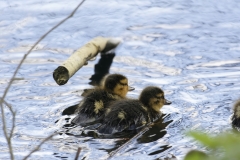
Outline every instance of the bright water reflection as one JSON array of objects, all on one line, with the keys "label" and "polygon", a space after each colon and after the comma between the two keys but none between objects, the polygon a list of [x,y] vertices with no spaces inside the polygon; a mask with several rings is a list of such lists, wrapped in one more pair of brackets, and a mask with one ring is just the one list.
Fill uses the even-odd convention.
[{"label": "bright water reflection", "polygon": [[[166,115],[163,120],[165,124],[159,123],[114,156],[114,159],[160,159],[173,155],[180,159],[191,149],[204,149],[198,144],[185,136],[185,131],[198,129],[208,133],[216,134],[231,128],[229,122],[233,102],[239,97],[240,57],[239,51],[240,5],[236,0],[225,1],[221,0],[203,1],[189,1],[185,0],[173,1],[166,0],[136,1],[109,1],[103,0],[99,1],[87,0],[74,16],[44,39],[27,59],[19,72],[15,81],[6,99],[17,111],[16,124],[13,140],[16,159],[20,159],[32,149],[45,137],[56,130],[63,133],[43,145],[40,151],[33,155],[31,159],[74,159],[78,147],[82,148],[80,158],[93,159],[105,159],[108,154],[127,140],[122,138],[95,138],[94,132],[90,131],[83,133],[82,128],[67,129],[62,127],[73,117],[61,116],[61,111],[68,106],[78,103],[81,99],[80,95],[85,88],[89,88],[88,82],[93,72],[93,68],[97,60],[84,67],[64,86],[57,86],[52,77],[53,70],[59,65],[75,50],[89,40],[97,36],[106,36],[121,37],[124,41],[117,51],[117,55],[111,68],[111,73],[118,72],[126,75],[136,89],[127,96],[136,98],[144,86],[157,85],[165,90],[167,99],[173,102],[171,106],[164,106],[162,110]],[[0,4],[0,72],[1,76],[0,83],[0,90],[2,94],[20,59],[40,36],[69,14],[79,2],[63,0],[33,1],[28,0],[22,1],[10,1],[2,0]],[[0,159],[9,159],[8,151],[2,132],[0,132]],[[6,110],[6,114],[11,121],[10,112]]]}]

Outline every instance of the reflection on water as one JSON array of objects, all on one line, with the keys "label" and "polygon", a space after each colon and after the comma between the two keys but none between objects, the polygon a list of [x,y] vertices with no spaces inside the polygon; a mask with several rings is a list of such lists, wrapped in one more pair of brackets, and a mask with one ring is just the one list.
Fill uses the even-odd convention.
[{"label": "reflection on water", "polygon": [[[110,70],[111,73],[121,73],[128,77],[131,86],[135,87],[134,92],[129,92],[128,97],[137,98],[142,89],[150,84],[162,87],[166,94],[166,98],[173,102],[170,106],[164,106],[162,110],[166,115],[146,132],[133,140],[112,157],[112,159],[163,159],[167,157],[175,157],[180,160],[191,149],[206,150],[184,134],[189,130],[200,130],[208,133],[215,134],[231,129],[230,123],[231,109],[234,102],[239,96],[240,85],[239,80],[240,75],[239,36],[240,4],[233,0],[226,2],[222,0],[202,1],[189,1],[185,0],[173,1],[169,0],[155,1],[120,1],[116,0],[110,1],[102,0],[100,1],[86,1],[73,17],[46,37],[34,50],[29,56],[21,68],[6,98],[17,112],[16,123],[13,139],[13,145],[16,159],[21,159],[45,137],[54,132],[61,133],[42,146],[40,151],[33,155],[31,159],[74,159],[78,147],[82,148],[79,159],[106,159],[109,154],[127,142],[135,133],[117,137],[102,137],[93,130],[69,125],[73,116],[61,116],[62,111],[69,106],[79,103],[82,99],[81,95],[84,89],[91,88],[89,84],[91,76],[94,72],[94,66],[98,61],[100,57],[85,66],[69,80],[65,86],[59,86],[53,81],[52,74],[55,68],[68,58],[70,54],[95,36],[118,37],[123,38],[123,42],[118,48]],[[3,92],[22,57],[31,46],[47,31],[70,13],[80,1],[70,1],[64,0],[60,1],[52,0],[43,2],[38,0],[32,1],[26,0],[24,1],[0,1],[0,8],[1,15],[0,20],[0,92]],[[2,131],[0,134],[0,159],[9,159],[8,150]],[[8,128],[11,126],[11,119],[10,112],[6,110]]]}]

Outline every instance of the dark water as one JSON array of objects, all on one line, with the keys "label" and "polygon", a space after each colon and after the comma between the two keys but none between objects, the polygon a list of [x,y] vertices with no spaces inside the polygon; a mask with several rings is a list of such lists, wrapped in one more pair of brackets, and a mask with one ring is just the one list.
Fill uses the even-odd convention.
[{"label": "dark water", "polygon": [[[161,159],[174,155],[178,159],[182,159],[190,149],[206,150],[184,134],[188,131],[198,129],[207,133],[216,134],[231,129],[230,124],[231,109],[234,102],[239,97],[240,81],[240,9],[240,3],[236,0],[222,1],[224,0],[201,1],[177,0],[125,1],[87,0],[74,16],[46,37],[28,57],[17,75],[18,80],[14,82],[6,98],[7,102],[11,104],[17,112],[16,123],[13,139],[14,154],[16,159],[21,159],[43,139],[53,132],[63,132],[44,144],[39,151],[34,154],[30,159],[74,159],[78,147],[82,148],[79,159],[106,159],[109,153],[126,142],[127,138],[93,138],[97,136],[91,130],[83,132],[81,127],[69,129],[63,128],[70,116],[60,116],[63,109],[80,101],[83,89],[91,87],[88,83],[93,71],[94,64],[98,61],[99,56],[95,61],[91,62],[72,77],[65,86],[57,86],[52,77],[52,72],[56,68],[77,49],[91,39],[97,36],[116,37],[122,38],[123,42],[119,47],[110,72],[125,74],[129,79],[131,85],[135,87],[135,91],[128,93],[129,97],[136,98],[144,87],[150,85],[155,85],[164,89],[166,93],[166,98],[174,102],[169,106],[164,106],[162,110],[166,115],[163,120],[164,123],[158,123],[140,137],[135,139],[111,159]],[[0,5],[0,93],[2,93],[22,57],[37,40],[54,25],[67,16],[80,1],[64,1],[49,0],[43,1],[35,0],[13,1],[1,0]],[[8,149],[2,132],[0,132],[0,159],[9,159]],[[5,109],[9,128],[12,117],[9,111]]]}]

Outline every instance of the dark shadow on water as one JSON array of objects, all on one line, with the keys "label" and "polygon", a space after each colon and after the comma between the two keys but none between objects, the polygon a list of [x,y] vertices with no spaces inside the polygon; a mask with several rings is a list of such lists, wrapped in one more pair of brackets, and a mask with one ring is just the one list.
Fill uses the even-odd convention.
[{"label": "dark shadow on water", "polygon": [[[165,117],[168,117],[168,115],[163,115],[162,117],[155,122],[154,123],[148,130],[137,139],[138,143],[147,143],[155,141],[163,137],[166,133],[165,129],[172,121],[173,120],[167,121],[165,121]],[[86,137],[90,137],[102,139],[121,138],[125,138],[126,140],[130,139],[140,131],[142,130],[128,130],[112,134],[100,134],[96,132],[96,128],[100,125],[98,123],[96,124],[90,125],[85,127],[83,133],[80,135]],[[71,127],[68,129],[79,127],[72,124],[68,124],[64,125],[64,127],[65,128]]]},{"label": "dark shadow on water", "polygon": [[160,146],[162,147],[158,150],[148,154],[149,155],[155,155],[161,153],[170,148],[171,148],[171,146],[165,145],[164,146]]},{"label": "dark shadow on water", "polygon": [[163,115],[162,117],[164,118],[161,118],[154,123],[150,129],[149,127],[149,130],[143,134],[140,138],[137,139],[138,143],[147,143],[155,141],[163,137],[166,133],[165,129],[172,121],[173,120],[167,121],[164,119],[169,116],[167,115]]},{"label": "dark shadow on water", "polygon": [[97,148],[100,150],[106,151],[108,154],[116,150],[120,147],[125,144],[128,139],[123,139],[125,138],[121,139],[120,139],[114,142],[116,143],[114,147],[109,149],[101,148]]},{"label": "dark shadow on water", "polygon": [[[79,127],[80,126],[75,126],[69,125],[70,128],[69,128],[65,134],[69,136],[73,136],[77,138],[92,137],[94,139],[89,139],[83,141],[91,143],[92,140],[95,139],[116,139],[115,143],[113,147],[107,149],[103,147],[98,148],[98,150],[102,150],[107,152],[109,154],[119,149],[119,147],[123,146],[131,140],[130,144],[135,141],[131,141],[134,136],[139,132],[135,130],[121,132],[110,135],[104,135],[100,134],[93,128],[97,126],[96,124],[94,125],[85,127],[79,135],[75,135],[68,132],[73,128]],[[165,128],[173,121],[171,120],[166,122],[166,118],[170,115],[164,115],[151,126],[151,128],[144,133],[138,137],[136,137],[136,142],[137,142],[136,146],[133,147],[128,150],[129,153],[129,151],[137,149],[140,144],[148,143],[156,141],[161,138],[166,134]],[[165,146],[161,146],[158,150],[154,151],[151,153],[149,153],[149,155],[153,155],[161,153],[170,148],[172,147],[167,145]],[[65,126],[66,130],[69,127]]]}]

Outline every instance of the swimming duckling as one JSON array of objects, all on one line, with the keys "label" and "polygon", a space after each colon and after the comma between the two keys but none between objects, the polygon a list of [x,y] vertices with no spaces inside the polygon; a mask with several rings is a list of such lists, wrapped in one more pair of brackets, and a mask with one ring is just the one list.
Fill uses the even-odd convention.
[{"label": "swimming duckling", "polygon": [[[100,59],[99,60],[97,64],[95,64],[94,69],[94,74],[91,76],[89,84],[93,85],[94,86],[101,87],[101,83],[103,83],[103,79],[109,72],[110,67],[112,63],[114,56],[115,58],[115,53],[110,53],[106,54],[102,54]],[[78,108],[78,104],[76,104],[74,105],[69,107],[63,110],[62,115],[70,115],[74,114],[76,109]],[[88,92],[92,90],[94,90],[94,88],[92,89],[84,89],[82,94],[80,95],[84,97],[85,97]],[[55,74],[52,75],[56,75],[56,72]]]},{"label": "swimming duckling", "polygon": [[91,90],[86,94],[84,98],[78,106],[76,111],[77,115],[71,122],[75,124],[84,126],[84,125],[96,122],[101,119],[104,113],[106,108],[109,104],[111,102],[116,100],[123,99],[125,98],[127,93],[129,90],[133,90],[133,88],[129,87],[128,84],[128,79],[124,76],[120,74],[111,74],[107,76],[106,76],[103,81],[101,87]]},{"label": "swimming duckling", "polygon": [[126,99],[113,102],[108,108],[105,113],[105,116],[102,122],[101,121],[102,125],[98,128],[98,133],[111,134],[122,131],[127,130],[135,130],[143,126],[160,118],[162,114],[160,110],[163,106],[164,105],[168,105],[172,103],[168,101],[164,98],[164,93],[162,89],[153,86],[149,86],[144,89],[141,93],[139,97],[139,100],[130,99]]},{"label": "swimming duckling", "polygon": [[239,100],[235,103],[234,108],[234,110],[232,118],[232,126],[235,127],[240,127],[240,100]]}]

